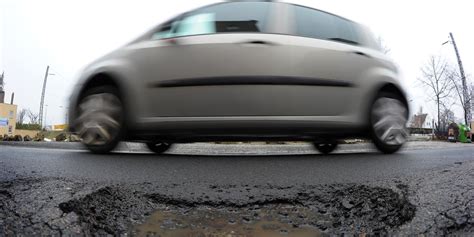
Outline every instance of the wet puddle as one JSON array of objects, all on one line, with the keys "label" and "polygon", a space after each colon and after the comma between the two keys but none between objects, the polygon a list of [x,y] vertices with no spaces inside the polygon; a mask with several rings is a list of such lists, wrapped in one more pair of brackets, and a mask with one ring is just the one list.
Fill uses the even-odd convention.
[{"label": "wet puddle", "polygon": [[145,223],[136,227],[136,232],[137,236],[158,236],[162,237],[173,236],[198,237],[238,237],[265,236],[274,237],[288,236],[299,237],[320,236],[320,232],[316,229],[308,225],[308,220],[315,218],[308,209],[286,205],[277,205],[271,207],[238,209],[226,208],[203,208],[181,209],[168,209],[158,210],[149,217]]}]

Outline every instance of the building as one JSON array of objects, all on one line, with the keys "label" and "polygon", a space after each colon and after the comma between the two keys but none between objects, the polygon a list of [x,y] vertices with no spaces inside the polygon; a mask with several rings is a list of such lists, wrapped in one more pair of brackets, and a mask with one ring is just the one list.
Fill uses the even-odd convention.
[{"label": "building", "polygon": [[433,118],[428,114],[423,112],[421,106],[417,114],[413,115],[409,123],[409,127],[412,128],[421,128],[426,129],[433,128]]},{"label": "building", "polygon": [[419,115],[414,115],[411,122],[410,127],[415,128],[425,128],[426,118],[428,114],[417,114]]},{"label": "building", "polygon": [[4,101],[5,97],[4,84],[4,76],[3,72],[1,76],[0,74],[0,135],[5,135],[5,134],[10,136],[15,134],[16,124],[16,122],[17,106],[13,104],[13,97],[14,95],[12,93],[12,97],[11,104],[5,104]]},{"label": "building", "polygon": [[16,122],[17,106],[12,104],[10,104],[0,103],[0,135],[5,135],[5,134],[9,135],[13,135],[15,134]]},{"label": "building", "polygon": [[408,125],[409,130],[411,135],[412,134],[432,134],[433,130],[433,121],[430,115],[426,113],[423,113],[423,111],[421,107],[420,108],[417,114],[413,115]]}]

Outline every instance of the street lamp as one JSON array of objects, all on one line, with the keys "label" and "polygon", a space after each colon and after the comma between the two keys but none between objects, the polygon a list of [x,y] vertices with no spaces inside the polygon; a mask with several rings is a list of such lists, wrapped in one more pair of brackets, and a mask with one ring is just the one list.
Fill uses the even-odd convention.
[{"label": "street lamp", "polygon": [[45,107],[44,123],[44,126],[41,126],[45,129],[46,129],[47,123],[47,111],[48,105],[45,105],[46,109]]},{"label": "street lamp", "polygon": [[464,70],[459,51],[456,44],[454,37],[452,33],[449,33],[450,39],[441,45],[445,45],[449,43],[452,43],[458,61],[459,69],[461,75],[462,85],[463,86],[462,91],[464,100],[463,109],[465,113],[464,116],[465,122],[468,127],[470,122],[472,118],[471,111],[471,107],[469,95],[468,91],[466,78]]},{"label": "street lamp", "polygon": [[43,110],[45,98],[46,88],[48,76],[52,75],[52,76],[56,74],[50,73],[49,72],[50,66],[48,65],[46,69],[46,71],[44,79],[42,91],[40,104],[39,115],[39,119],[40,119],[39,123],[42,128],[43,126]]}]

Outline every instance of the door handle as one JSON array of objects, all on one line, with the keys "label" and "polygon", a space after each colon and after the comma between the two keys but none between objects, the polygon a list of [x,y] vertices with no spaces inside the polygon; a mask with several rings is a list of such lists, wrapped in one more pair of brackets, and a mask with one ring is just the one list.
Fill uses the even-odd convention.
[{"label": "door handle", "polygon": [[351,53],[361,56],[368,57],[366,58],[371,58],[371,56],[363,52],[359,51],[352,51]]},{"label": "door handle", "polygon": [[277,44],[268,41],[260,40],[248,40],[250,41],[245,41],[239,44],[250,45],[265,45],[272,46]]}]

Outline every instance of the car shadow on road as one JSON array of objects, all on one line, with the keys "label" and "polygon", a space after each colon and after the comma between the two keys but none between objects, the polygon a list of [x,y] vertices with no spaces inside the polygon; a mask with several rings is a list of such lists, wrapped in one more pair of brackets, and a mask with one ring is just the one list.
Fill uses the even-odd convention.
[{"label": "car shadow on road", "polygon": [[[343,159],[377,158],[378,159],[401,157],[406,155],[400,153],[387,155],[374,151],[376,152],[364,152],[344,153],[322,154],[318,153],[310,154],[289,154],[285,153],[279,154],[208,154],[191,154],[169,153],[162,154],[146,153],[117,152],[115,152],[105,155],[92,155],[95,157],[119,159],[123,158],[127,159],[131,158],[150,159],[206,159],[222,159],[241,160],[260,159],[258,160],[267,159],[283,158],[300,159],[332,159],[336,160]],[[83,152],[84,155],[90,156],[91,154],[87,152]]]}]

